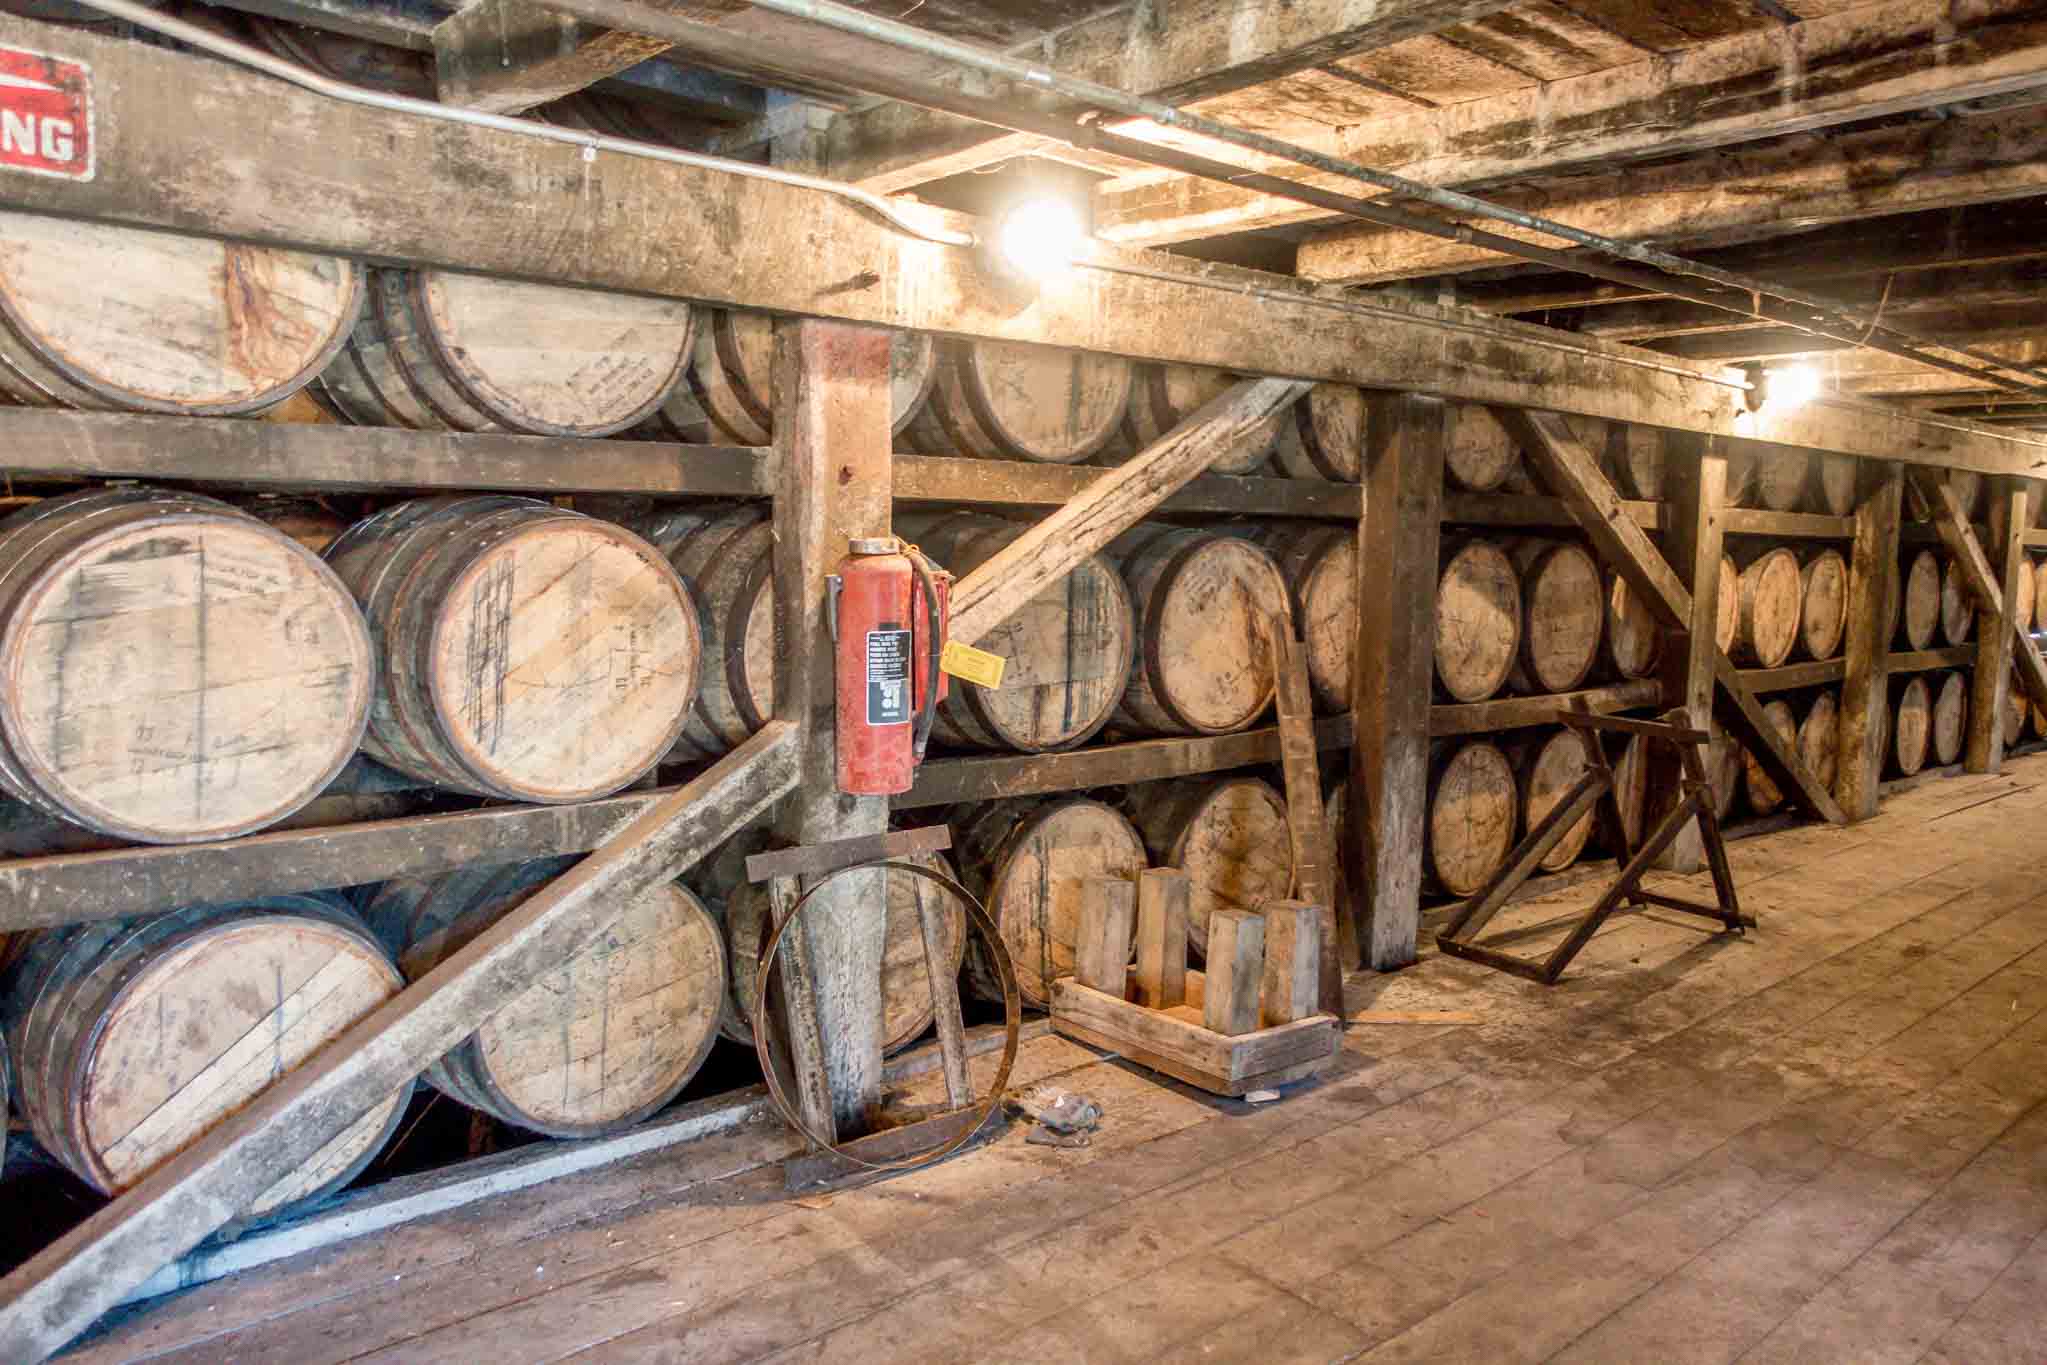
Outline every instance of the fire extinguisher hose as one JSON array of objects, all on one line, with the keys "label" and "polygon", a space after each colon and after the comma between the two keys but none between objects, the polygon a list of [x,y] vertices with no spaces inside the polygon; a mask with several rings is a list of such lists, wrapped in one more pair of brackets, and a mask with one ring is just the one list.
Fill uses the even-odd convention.
[{"label": "fire extinguisher hose", "polygon": [[913,755],[916,763],[923,760],[935,719],[943,644],[939,604],[934,577],[928,560],[916,546],[905,545],[905,549],[922,592],[927,618],[928,667],[922,708],[913,728]]}]

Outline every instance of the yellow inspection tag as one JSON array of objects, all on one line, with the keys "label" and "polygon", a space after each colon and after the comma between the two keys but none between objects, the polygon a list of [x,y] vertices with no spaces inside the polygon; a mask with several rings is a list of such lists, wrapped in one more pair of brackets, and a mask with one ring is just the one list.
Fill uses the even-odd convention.
[{"label": "yellow inspection tag", "polygon": [[955,641],[948,641],[942,649],[939,668],[946,674],[989,689],[999,688],[1006,665],[1004,657]]}]

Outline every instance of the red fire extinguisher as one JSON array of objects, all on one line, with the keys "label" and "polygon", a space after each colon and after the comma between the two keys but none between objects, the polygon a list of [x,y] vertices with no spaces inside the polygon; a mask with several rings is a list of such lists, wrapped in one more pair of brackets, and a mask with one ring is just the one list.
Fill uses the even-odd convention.
[{"label": "red fire extinguisher", "polygon": [[836,663],[837,786],[851,795],[892,795],[910,790],[915,765],[922,761],[937,703],[946,696],[946,680],[938,665],[947,635],[951,576],[896,537],[854,539],[833,580]]}]

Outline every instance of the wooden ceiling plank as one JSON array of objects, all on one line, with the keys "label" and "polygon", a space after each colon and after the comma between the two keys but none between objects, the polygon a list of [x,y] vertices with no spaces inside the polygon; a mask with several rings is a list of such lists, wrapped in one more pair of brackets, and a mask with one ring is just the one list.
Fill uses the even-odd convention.
[{"label": "wooden ceiling plank", "polygon": [[[1717,152],[1651,169],[1585,176],[1496,198],[1620,240],[1681,245],[1686,251],[1872,217],[2024,198],[2047,192],[2047,121],[2035,110],[2016,110],[1975,119],[1930,121],[1825,139],[1795,138],[1763,148]],[[1502,256],[1468,244],[1401,230],[1361,225],[1314,234],[1299,245],[1296,270],[1305,278],[1348,284],[1381,283],[1499,266]],[[1493,222],[1487,229],[1552,246],[1556,240]],[[2047,49],[2042,49],[2043,76],[2047,76]]]},{"label": "wooden ceiling plank", "polygon": [[[2047,17],[2015,0],[1988,0],[1958,29],[1945,0],[1888,0],[1788,28],[1777,25],[1615,69],[1331,132],[1312,148],[1425,183],[1475,189],[1644,158],[1672,156],[2047,85]],[[1108,240],[1148,246],[1330,217],[1326,210],[1226,184],[1183,178],[1124,187],[1111,183],[1097,192],[1097,231]],[[1345,193],[1371,195],[1371,189],[1339,176],[1278,172]],[[1232,158],[1255,169],[1273,169],[1255,157]]]}]

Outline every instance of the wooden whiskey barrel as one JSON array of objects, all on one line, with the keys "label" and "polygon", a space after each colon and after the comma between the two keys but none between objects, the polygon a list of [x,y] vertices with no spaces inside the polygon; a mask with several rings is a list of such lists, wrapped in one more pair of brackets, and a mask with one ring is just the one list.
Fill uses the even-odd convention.
[{"label": "wooden whiskey barrel", "polygon": [[1563,693],[1582,687],[1599,659],[1605,613],[1600,566],[1584,546],[1568,541],[1525,539],[1513,543],[1508,554],[1519,573],[1522,619],[1518,652],[1509,681],[1516,691],[1531,693]]},{"label": "wooden whiskey barrel", "polygon": [[[1771,814],[1782,806],[1784,798],[1782,788],[1752,753],[1744,750],[1742,754],[1743,777],[1749,807],[1755,815],[1764,816]],[[1799,725],[1789,701],[1779,698],[1763,704],[1762,710],[1765,720],[1787,749],[1795,749]]]},{"label": "wooden whiskey barrel", "polygon": [[1946,482],[1955,495],[1965,519],[1973,523],[1983,515],[1984,483],[1982,475],[1972,471],[1952,469],[1947,471]]},{"label": "wooden whiskey barrel", "polygon": [[1425,835],[1425,867],[1435,887],[1455,897],[1467,897],[1482,887],[1515,846],[1518,828],[1518,790],[1513,768],[1498,746],[1480,739],[1454,745],[1436,745],[1428,784]]},{"label": "wooden whiskey barrel", "polygon": [[421,499],[393,506],[355,526],[328,550],[328,561],[365,609],[381,668],[364,748],[375,758],[418,778],[471,794],[546,803],[583,800],[617,791],[653,766],[678,738],[698,689],[703,643],[690,593],[659,551],[623,528],[529,499],[489,494]]},{"label": "wooden whiskey barrel", "polygon": [[1716,817],[1724,822],[1731,812],[1735,799],[1741,788],[1744,774],[1744,752],[1740,743],[1724,732],[1716,730],[1709,742],[1702,761],[1713,797]]},{"label": "wooden whiskey barrel", "polygon": [[1798,561],[1791,551],[1780,547],[1756,553],[1740,571],[1737,581],[1737,625],[1732,656],[1739,662],[1774,669],[1787,660],[1798,638],[1802,591]]},{"label": "wooden whiskey barrel", "polygon": [[1898,690],[1889,733],[1888,756],[1891,767],[1901,776],[1913,776],[1924,767],[1928,755],[1932,728],[1932,708],[1927,684],[1923,677],[1915,675],[1908,678]]},{"label": "wooden whiskey barrel", "polygon": [[[672,434],[684,440],[698,413],[708,417],[721,438],[745,446],[764,446],[772,439],[774,320],[765,313],[721,309],[702,312],[688,370],[688,384],[678,386],[659,411]],[[936,379],[936,351],[929,335],[900,330],[892,335],[890,357],[892,432],[900,436],[924,407]]]},{"label": "wooden whiskey barrel", "polygon": [[[1133,387],[1131,364],[1120,357],[1037,346],[983,341],[949,343],[941,348],[927,421],[917,422],[911,434],[924,454],[963,454],[1065,464],[1078,463],[1101,451],[1120,432]],[[944,449],[929,449],[933,440],[943,440]]]},{"label": "wooden whiskey barrel", "polygon": [[1820,787],[1831,791],[1838,773],[1838,703],[1832,691],[1823,691],[1814,698],[1799,725],[1796,738],[1798,753]]},{"label": "wooden whiskey barrel", "polygon": [[361,271],[342,258],[73,220],[0,212],[0,386],[18,401],[33,405],[220,416],[253,413],[293,395],[322,370],[347,338],[363,303]]},{"label": "wooden whiskey barrel", "polygon": [[211,498],[133,486],[45,499],[0,523],[0,789],[44,812],[118,838],[163,844],[230,837],[266,827],[299,809],[339,773],[362,739],[374,675],[369,635],[346,590],[312,553],[255,519]]},{"label": "wooden whiskey barrel", "polygon": [[[1124,815],[1101,802],[1079,798],[1023,799],[991,803],[976,809],[955,829],[955,849],[964,884],[981,900],[997,926],[1013,964],[1022,1001],[1028,1008],[1046,1008],[1051,980],[1073,972],[1082,881],[1095,877],[1133,878],[1149,864],[1141,835]],[[982,999],[1001,1000],[999,977],[977,947],[969,946],[966,979]]]},{"label": "wooden whiskey barrel", "polygon": [[1619,490],[1630,500],[1661,501],[1664,495],[1665,443],[1663,432],[1656,428],[1633,424],[1622,424],[1622,437],[1613,445],[1613,470]]},{"label": "wooden whiskey barrel", "polygon": [[1724,497],[1725,505],[1740,507],[1755,507],[1759,501],[1760,461],[1761,455],[1759,448],[1748,442],[1736,441],[1726,443],[1723,451],[1726,463]]},{"label": "wooden whiskey barrel", "polygon": [[[1127,410],[1124,437],[1132,448],[1140,450],[1157,440],[1198,410],[1242,381],[1242,376],[1211,368],[1173,364],[1154,364],[1135,367]],[[1279,413],[1266,422],[1267,439],[1252,442],[1238,455],[1217,460],[1207,472],[1230,475],[1245,475],[1260,469],[1270,458],[1290,413]]]},{"label": "wooden whiskey barrel", "polygon": [[1967,676],[1962,672],[1950,670],[1928,675],[1928,686],[1933,696],[1931,730],[1933,760],[1937,766],[1945,767],[1960,761],[1966,738],[1969,697]]},{"label": "wooden whiskey barrel", "polygon": [[1609,852],[1619,853],[1623,831],[1629,848],[1639,848],[1643,834],[1648,785],[1647,742],[1641,736],[1630,736],[1607,745],[1606,755],[1615,775],[1614,800],[1623,828],[1615,830],[1604,810],[1595,807],[1596,831],[1600,842]]},{"label": "wooden whiskey barrel", "polygon": [[1848,565],[1839,552],[1830,548],[1808,553],[1801,569],[1801,603],[1798,642],[1806,658],[1816,660],[1832,659],[1840,651],[1847,621]]},{"label": "wooden whiskey barrel", "polygon": [[[1,1014],[17,1072],[17,1094],[37,1139],[52,1156],[101,1193],[115,1194],[132,1186],[399,991],[403,980],[385,952],[337,896],[279,896],[187,909],[137,920],[103,921],[35,933],[9,975]],[[257,1215],[340,1186],[360,1172],[388,1140],[411,1093],[408,1083],[256,1200],[247,1212]]]},{"label": "wooden whiskey barrel", "polygon": [[1941,634],[1945,642],[1951,646],[1964,644],[1972,637],[1975,620],[1975,602],[1957,562],[1948,558],[1942,562],[1940,582],[1939,611]]},{"label": "wooden whiskey barrel", "polygon": [[1476,404],[1450,404],[1445,413],[1444,470],[1456,487],[1475,493],[1499,491],[1520,464],[1519,452],[1511,435],[1487,407]]},{"label": "wooden whiskey barrel", "polygon": [[1910,651],[1923,651],[1933,647],[1942,612],[1942,578],[1939,560],[1931,550],[1921,550],[1908,559],[1900,584],[1900,611],[1903,642]]},{"label": "wooden whiskey barrel", "polygon": [[1715,624],[1716,647],[1723,653],[1732,653],[1739,626],[1740,610],[1739,571],[1731,555],[1723,554],[1716,579]]},{"label": "wooden whiskey barrel", "polygon": [[773,526],[764,503],[667,512],[634,525],[664,555],[693,596],[705,661],[701,681],[682,731],[669,754],[676,762],[717,755],[735,748],[764,724],[774,706],[774,667]]},{"label": "wooden whiskey barrel", "polygon": [[[321,373],[315,386],[326,406],[350,423],[365,426],[392,426],[413,430],[446,430],[451,424],[428,405],[419,386],[409,377],[400,358],[399,343],[385,327],[379,300],[394,289],[402,291],[402,281],[372,268],[367,275],[366,302],[341,351]],[[415,339],[408,332],[403,339],[409,346]]]},{"label": "wooden whiskey barrel", "polygon": [[2034,604],[2034,628],[2036,632],[2047,632],[2047,559],[2036,558],[2029,561],[2033,568],[2033,580],[2035,585]]},{"label": "wooden whiskey barrel", "polygon": [[1317,709],[1331,713],[1349,710],[1352,666],[1357,629],[1357,564],[1355,534],[1340,526],[1304,523],[1267,523],[1251,532],[1252,537],[1272,552],[1287,585],[1296,629],[1304,644],[1311,691]]},{"label": "wooden whiskey barrel", "polygon": [[[1568,728],[1557,728],[1515,744],[1506,751],[1516,774],[1520,824],[1515,838],[1525,838],[1568,793],[1588,768],[1582,741]],[[1579,859],[1594,829],[1594,813],[1589,809],[1538,864],[1542,871],[1560,871]]]},{"label": "wooden whiskey barrel", "polygon": [[1495,695],[1506,682],[1519,654],[1522,619],[1521,587],[1512,560],[1496,542],[1474,539],[1446,544],[1434,615],[1434,663],[1437,680],[1452,700],[1475,703]]},{"label": "wooden whiskey barrel", "polygon": [[[923,878],[895,871],[880,871],[850,880],[868,882],[858,893],[871,902],[873,877],[882,878],[885,910],[881,993],[883,1053],[892,1054],[914,1043],[932,1023],[934,1010],[922,934],[920,902],[939,908],[944,927],[941,960],[949,976],[959,973],[967,943],[965,910],[957,898]],[[755,1042],[750,1022],[755,1005],[759,957],[770,926],[766,888],[741,881],[733,885],[724,901],[724,936],[731,968],[729,997],[719,1029],[731,1040],[751,1048]],[[949,877],[953,873],[949,862],[935,853],[908,859]]]},{"label": "wooden whiskey barrel", "polygon": [[1652,676],[1660,662],[1662,650],[1662,635],[1655,618],[1641,598],[1618,574],[1609,573],[1604,597],[1605,617],[1602,643],[1608,663],[1614,673],[1625,679],[1638,679]]},{"label": "wooden whiskey barrel", "polygon": [[2013,619],[2023,625],[2033,621],[2037,610],[2037,577],[2034,562],[2030,557],[2022,556],[2018,559],[2016,598]]},{"label": "wooden whiskey barrel", "polygon": [[1355,483],[1360,481],[1367,416],[1365,393],[1352,385],[1318,384],[1289,410],[1280,428],[1274,454],[1280,469],[1291,477]]},{"label": "wooden whiskey barrel", "polygon": [[1814,455],[1812,451],[1788,448],[1768,448],[1758,453],[1755,460],[1754,499],[1761,507],[1778,511],[1796,511],[1805,500],[1808,486],[1815,478]]},{"label": "wooden whiskey barrel", "polygon": [[[1114,567],[1097,555],[1042,591],[977,643],[1008,660],[1000,688],[990,689],[955,680],[938,710],[938,736],[948,743],[1031,752],[1055,752],[1084,743],[1108,722],[1127,688],[1136,653],[1137,627],[1128,592]],[[996,517],[962,513],[926,519],[898,518],[898,527],[941,565],[960,576],[978,567],[1026,532],[1028,526]]]},{"label": "wooden whiskey barrel", "polygon": [[[427,1070],[427,1078],[441,1093],[517,1127],[559,1138],[590,1138],[628,1128],[668,1104],[696,1074],[715,1039],[726,992],[726,958],[718,924],[690,891],[670,881],[631,899],[598,939],[539,978]],[[397,957],[407,979],[417,981],[579,860],[569,857],[506,865],[475,865],[431,879],[403,879],[383,884],[364,914],[378,937]]]},{"label": "wooden whiskey barrel", "polygon": [[1854,514],[1857,505],[1860,462],[1857,457],[1827,452],[1816,452],[1814,459],[1814,475],[1808,486],[1807,500],[1810,511],[1834,516],[1849,516]]},{"label": "wooden whiskey barrel", "polygon": [[1295,868],[1285,800],[1269,783],[1248,776],[1215,780],[1147,783],[1129,788],[1129,808],[1154,866],[1174,867],[1187,873],[1192,884],[1188,936],[1193,951],[1205,953],[1210,916],[1217,910],[1260,912],[1267,901],[1286,898],[1292,889]]},{"label": "wooden whiskey barrel", "polygon": [[2008,681],[2005,699],[2004,742],[2008,749],[2019,744],[2024,735],[2029,704],[2015,669]]},{"label": "wooden whiskey barrel", "polygon": [[1272,701],[1273,679],[1267,633],[1273,621],[1285,621],[1288,605],[1286,585],[1270,554],[1246,538],[1205,530],[1144,524],[1114,541],[1104,555],[1118,566],[1129,591],[1138,622],[1139,657],[1117,714],[1119,724],[1133,730],[1163,734],[1220,734],[1242,729],[1256,722]]}]

